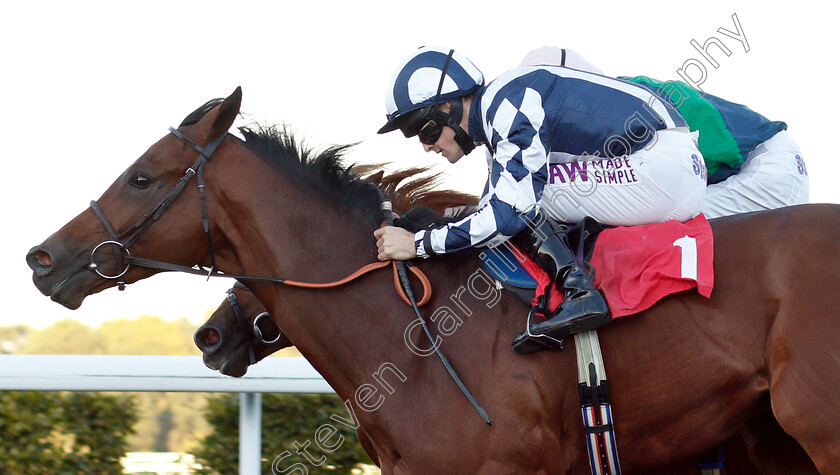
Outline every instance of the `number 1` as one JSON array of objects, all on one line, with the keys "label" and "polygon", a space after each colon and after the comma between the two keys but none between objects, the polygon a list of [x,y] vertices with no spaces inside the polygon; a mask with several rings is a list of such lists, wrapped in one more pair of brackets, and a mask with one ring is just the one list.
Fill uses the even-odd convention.
[{"label": "number 1", "polygon": [[681,277],[696,280],[697,278],[697,250],[696,239],[687,235],[674,241],[673,245],[681,248]]}]

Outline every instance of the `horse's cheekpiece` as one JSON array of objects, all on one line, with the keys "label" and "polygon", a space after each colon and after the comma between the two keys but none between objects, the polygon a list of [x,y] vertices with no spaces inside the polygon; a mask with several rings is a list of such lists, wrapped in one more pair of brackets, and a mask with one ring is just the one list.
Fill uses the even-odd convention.
[{"label": "horse's cheekpiece", "polygon": [[[137,264],[143,262],[150,268],[151,260],[132,258],[128,248],[164,213],[193,177],[197,176],[202,212],[202,219],[208,243],[211,266],[207,272],[208,277],[215,272],[215,254],[210,233],[209,220],[206,205],[206,194],[203,175],[204,168],[217,148],[228,134],[225,132],[213,140],[205,148],[199,145],[171,126],[168,131],[199,153],[198,157],[168,193],[162,198],[131,227],[119,235],[95,199],[90,201],[90,207],[111,238],[96,245],[92,251],[88,268],[103,278],[118,281],[118,290],[124,290],[126,283],[121,279],[128,271],[132,263]],[[117,269],[122,268],[120,272],[106,273],[101,270],[101,265],[95,261],[96,250],[105,245],[112,245]],[[190,268],[158,262],[163,270],[190,271]]]}]

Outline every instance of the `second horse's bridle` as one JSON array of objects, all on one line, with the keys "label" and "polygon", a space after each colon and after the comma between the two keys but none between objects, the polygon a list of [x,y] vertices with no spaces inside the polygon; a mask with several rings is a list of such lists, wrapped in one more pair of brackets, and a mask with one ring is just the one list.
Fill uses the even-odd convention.
[{"label": "second horse's bridle", "polygon": [[270,345],[278,342],[283,335],[279,330],[276,337],[270,340],[266,339],[259,325],[260,320],[267,317],[270,319],[269,313],[265,311],[257,315],[249,329],[248,322],[242,312],[237,299],[234,293],[234,289],[237,288],[250,292],[250,290],[243,284],[237,281],[231,289],[227,290],[227,299],[232,308],[238,322],[247,346],[249,354],[250,366],[257,362],[254,349],[254,339],[258,340],[258,342],[266,345]]}]

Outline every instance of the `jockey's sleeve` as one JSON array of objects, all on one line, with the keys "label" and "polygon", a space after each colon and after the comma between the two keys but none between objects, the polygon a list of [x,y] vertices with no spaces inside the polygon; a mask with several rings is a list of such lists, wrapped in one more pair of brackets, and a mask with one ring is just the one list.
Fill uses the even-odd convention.
[{"label": "jockey's sleeve", "polygon": [[460,220],[435,229],[421,231],[415,234],[415,247],[418,257],[454,252],[468,248],[499,244],[527,227],[527,217],[522,214],[531,211],[540,200],[547,180],[547,155],[538,131],[545,115],[537,97],[530,108],[525,105],[513,114],[496,113],[490,126],[506,135],[496,133],[491,148],[494,152],[490,161],[490,171],[487,190],[480,203],[477,211]]}]

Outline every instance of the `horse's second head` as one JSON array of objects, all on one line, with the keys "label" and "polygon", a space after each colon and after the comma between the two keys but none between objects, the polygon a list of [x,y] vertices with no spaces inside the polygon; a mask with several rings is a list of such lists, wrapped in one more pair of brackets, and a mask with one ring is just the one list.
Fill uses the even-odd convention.
[{"label": "horse's second head", "polygon": [[[33,271],[33,281],[38,289],[53,300],[71,309],[78,308],[86,296],[111,287],[140,280],[159,271],[128,265],[128,260],[136,256],[190,266],[197,264],[208,264],[208,239],[204,237],[197,183],[203,170],[193,170],[194,164],[201,164],[194,144],[208,144],[226,135],[239,110],[241,92],[238,88],[233,94],[207,113],[198,121],[162,138],[138,159],[87,209],[27,254],[27,262]],[[188,182],[177,192],[181,181]],[[181,139],[175,133],[184,133]]]},{"label": "horse's second head", "polygon": [[240,377],[246,373],[248,367],[280,349],[292,346],[291,341],[286,337],[268,314],[265,308],[254,295],[243,286],[236,285],[228,291],[228,296],[206,322],[194,333],[194,342],[203,354],[203,360],[206,366],[229,376]]}]

